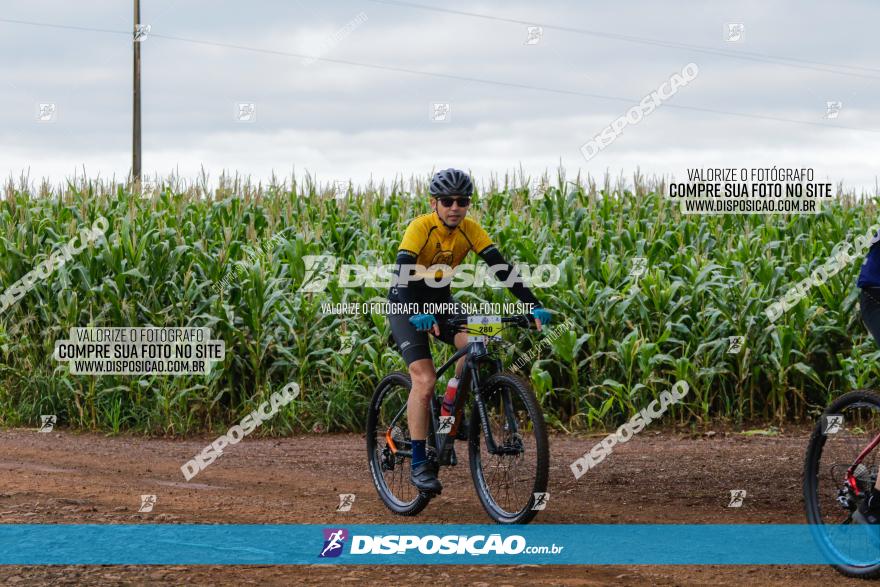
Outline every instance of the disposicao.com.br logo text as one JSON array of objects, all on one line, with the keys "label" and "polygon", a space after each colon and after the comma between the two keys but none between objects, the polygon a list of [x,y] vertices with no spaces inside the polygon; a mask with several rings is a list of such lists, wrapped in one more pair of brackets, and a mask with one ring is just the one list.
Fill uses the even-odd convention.
[{"label": "disposicao.com.br logo text", "polygon": [[[563,546],[552,545],[528,546],[525,537],[518,535],[503,537],[499,534],[484,535],[428,535],[424,536],[412,535],[351,535],[350,555],[397,555],[413,553],[424,555],[483,555],[558,554],[562,552]],[[342,551],[342,546],[347,535],[341,535],[342,529],[325,529],[324,549],[320,557],[338,556]]]}]

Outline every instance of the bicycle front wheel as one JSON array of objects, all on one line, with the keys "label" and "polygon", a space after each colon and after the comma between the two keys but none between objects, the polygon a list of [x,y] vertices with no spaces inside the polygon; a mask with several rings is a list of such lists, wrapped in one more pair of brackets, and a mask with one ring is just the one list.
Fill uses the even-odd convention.
[{"label": "bicycle front wheel", "polygon": [[876,526],[858,525],[855,514],[859,504],[871,490],[877,477],[880,447],[876,447],[863,455],[880,433],[880,395],[870,391],[862,390],[843,394],[828,407],[812,433],[804,464],[803,490],[806,515],[816,542],[838,571],[846,576],[864,578],[880,577],[880,548],[878,544],[880,529]]},{"label": "bicycle front wheel", "polygon": [[493,375],[481,386],[481,394],[484,399],[489,432],[495,446],[493,451],[484,432],[477,406],[473,408],[469,429],[469,460],[472,477],[480,502],[491,519],[504,524],[527,523],[533,519],[539,510],[546,506],[546,491],[549,473],[549,446],[544,419],[533,392],[526,382],[512,374],[504,372]]}]

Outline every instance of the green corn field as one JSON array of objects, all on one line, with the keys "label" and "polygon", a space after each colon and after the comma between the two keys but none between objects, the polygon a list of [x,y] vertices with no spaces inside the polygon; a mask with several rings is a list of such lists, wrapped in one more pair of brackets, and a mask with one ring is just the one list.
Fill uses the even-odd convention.
[{"label": "green corn field", "polygon": [[[57,414],[59,425],[77,429],[166,435],[225,430],[290,381],[300,384],[301,394],[255,434],[362,430],[371,393],[380,377],[405,365],[388,343],[389,329],[383,316],[323,316],[321,303],[362,302],[387,293],[385,288],[344,289],[332,281],[323,292],[301,294],[305,255],[336,255],[343,263],[392,264],[407,221],[429,209],[425,180],[417,179],[350,189],[343,199],[307,176],[261,185],[226,176],[212,189],[205,178],[189,186],[171,177],[146,194],[114,182],[78,180],[60,188],[9,182],[0,209],[0,285],[4,290],[102,214],[110,221],[106,239],[89,246],[0,315],[0,425],[35,426],[43,414]],[[527,177],[491,180],[478,189],[471,211],[509,260],[532,265],[547,263],[559,266],[562,278],[554,287],[534,290],[543,305],[576,327],[557,336],[524,367],[552,427],[569,432],[616,426],[682,378],[690,384],[690,394],[667,414],[665,422],[694,426],[806,421],[843,391],[877,384],[880,354],[858,318],[856,278],[860,262],[852,263],[771,325],[762,311],[829,257],[834,246],[864,233],[880,214],[874,200],[843,195],[817,215],[683,215],[661,195],[662,185],[637,175],[628,181],[554,178],[544,197],[530,198]],[[149,326],[209,326],[213,338],[225,340],[226,358],[206,377],[75,376],[52,358],[54,342],[75,326]],[[508,365],[540,342],[542,334],[515,329],[498,348]],[[483,287],[453,292],[461,302],[516,302],[508,291]],[[635,256],[647,258],[646,272],[638,279],[630,275]],[[729,336],[745,336],[741,352],[728,353]],[[435,346],[435,361],[449,356],[449,349]],[[354,342],[350,352],[340,352],[343,336]]]}]

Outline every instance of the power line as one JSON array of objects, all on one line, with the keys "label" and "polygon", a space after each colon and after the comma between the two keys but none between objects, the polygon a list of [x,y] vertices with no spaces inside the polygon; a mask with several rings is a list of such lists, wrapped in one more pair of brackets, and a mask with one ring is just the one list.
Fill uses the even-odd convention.
[{"label": "power line", "polygon": [[[774,63],[782,66],[813,70],[840,75],[879,80],[878,76],[864,75],[851,72],[826,69],[828,67],[849,69],[880,73],[880,69],[860,66],[816,62],[803,59],[744,51],[732,51],[704,46],[606,32],[510,18],[470,12],[397,0],[367,0],[374,3],[390,5],[443,13],[528,26],[539,26],[547,29],[654,46],[695,51],[729,58]],[[779,61],[787,61],[805,64],[783,63]]]},{"label": "power line", "polygon": [[[631,105],[639,103],[640,99],[604,95],[564,89],[478,78],[467,76],[424,71],[407,68],[324,57],[316,57],[309,55],[284,51],[256,48],[233,44],[199,40],[160,34],[151,34],[151,36],[175,41],[290,57],[312,59],[325,62],[386,71],[491,85],[551,93],[627,103]],[[720,110],[701,107],[664,103],[662,107],[684,110],[773,121],[816,126],[830,128],[880,133],[880,129],[859,128],[835,124],[831,125],[823,123],[756,114]]]},{"label": "power line", "polygon": [[[566,95],[626,103],[631,105],[639,103],[641,99],[604,95],[565,89],[457,75],[426,71],[408,68],[325,57],[316,57],[312,55],[226,43],[188,38],[151,32],[149,37],[193,44],[217,47],[285,57],[290,57],[399,73],[504,87],[537,91],[562,95]],[[683,110],[738,117],[836,129],[876,133],[880,133],[880,129],[861,128],[842,125],[778,117],[766,115],[722,110],[702,107],[664,103],[663,108]],[[16,23],[50,27],[131,35],[132,33],[82,27],[75,27],[25,21],[15,21]],[[0,18],[0,22],[10,22],[10,20]]]},{"label": "power line", "polygon": [[128,36],[132,36],[132,31],[123,31],[85,27],[70,25],[63,25],[30,21],[4,18],[0,17],[0,22],[15,24],[22,24],[32,26],[82,31],[124,35]]}]

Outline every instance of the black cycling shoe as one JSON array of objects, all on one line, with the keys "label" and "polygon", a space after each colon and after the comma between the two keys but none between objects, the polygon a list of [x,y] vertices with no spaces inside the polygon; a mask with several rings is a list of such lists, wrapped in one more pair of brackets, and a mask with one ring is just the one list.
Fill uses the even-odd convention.
[{"label": "black cycling shoe", "polygon": [[462,422],[456,432],[455,439],[458,440],[468,440],[468,423]]},{"label": "black cycling shoe", "polygon": [[411,483],[421,492],[431,494],[440,494],[442,490],[442,486],[440,482],[437,478],[437,471],[438,467],[430,461],[427,461],[411,469]]},{"label": "black cycling shoe", "polygon": [[876,503],[878,498],[871,499],[870,493],[869,496],[861,501],[857,509],[853,514],[854,521],[861,524],[880,524],[880,504]]}]

